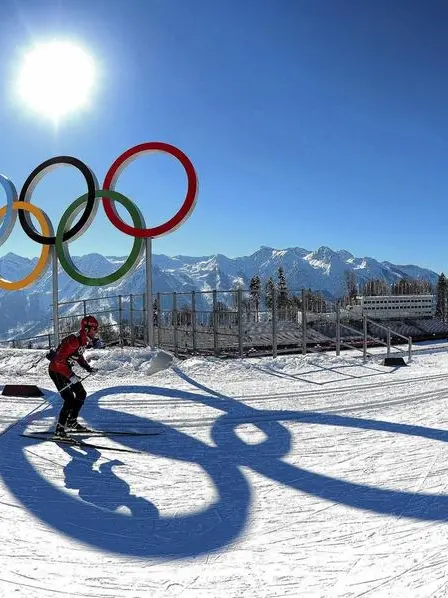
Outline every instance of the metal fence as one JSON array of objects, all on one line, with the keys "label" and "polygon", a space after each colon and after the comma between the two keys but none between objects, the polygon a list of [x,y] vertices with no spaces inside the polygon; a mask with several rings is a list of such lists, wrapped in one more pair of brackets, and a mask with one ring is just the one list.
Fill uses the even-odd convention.
[{"label": "metal fence", "polygon": [[[152,297],[153,305],[154,345],[171,351],[179,357],[198,354],[220,356],[278,355],[278,353],[335,350],[338,355],[343,347],[361,352],[365,361],[370,346],[384,346],[388,356],[392,350],[406,354],[409,362],[412,354],[412,339],[388,326],[384,326],[363,316],[359,310],[326,300],[321,296],[309,291],[289,292],[287,297],[274,288],[269,297],[261,301],[247,290],[158,293]],[[59,334],[63,335],[77,330],[81,316],[92,314],[101,321],[101,336],[106,345],[143,346],[148,345],[147,318],[144,294],[130,294],[60,302],[59,307]],[[2,346],[38,348],[53,346],[54,340],[53,327],[49,324],[48,334],[0,342]]]}]

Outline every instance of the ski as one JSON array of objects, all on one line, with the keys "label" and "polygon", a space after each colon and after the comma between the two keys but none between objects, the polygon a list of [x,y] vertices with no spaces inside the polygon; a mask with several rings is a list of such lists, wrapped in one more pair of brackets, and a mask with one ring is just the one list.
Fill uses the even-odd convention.
[{"label": "ski", "polygon": [[66,439],[58,438],[47,435],[33,434],[21,434],[22,437],[37,439],[59,443],[82,448],[90,448],[123,452],[136,453],[140,453],[141,451],[130,449],[109,446],[99,445],[92,443],[87,442],[73,438],[69,437]]},{"label": "ski", "polygon": [[[125,431],[103,430],[92,430],[88,430],[80,431],[66,431],[70,436],[72,435],[107,436],[112,435],[135,436],[147,436],[158,435],[162,433],[161,431],[151,431],[145,432]],[[49,436],[53,435],[54,431],[39,431],[38,434],[49,435]]]}]

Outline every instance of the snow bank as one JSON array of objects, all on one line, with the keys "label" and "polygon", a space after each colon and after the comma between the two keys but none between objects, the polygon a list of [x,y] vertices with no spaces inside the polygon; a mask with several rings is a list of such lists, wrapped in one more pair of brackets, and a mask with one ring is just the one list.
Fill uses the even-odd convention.
[{"label": "snow bank", "polygon": [[[107,377],[113,372],[114,377],[119,376],[128,376],[145,377],[170,367],[174,358],[172,354],[164,350],[144,348],[121,348],[89,350],[85,352],[85,357],[92,366],[99,369],[95,377]],[[49,363],[45,356],[48,350],[8,349],[0,349],[0,376],[6,377],[23,376],[39,376],[46,374]],[[80,370],[75,364],[75,370]]]}]

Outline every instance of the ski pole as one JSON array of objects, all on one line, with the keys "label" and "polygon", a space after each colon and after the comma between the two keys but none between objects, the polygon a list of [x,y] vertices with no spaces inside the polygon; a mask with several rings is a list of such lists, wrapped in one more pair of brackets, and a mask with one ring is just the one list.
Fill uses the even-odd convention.
[{"label": "ski pole", "polygon": [[[65,390],[71,387],[73,384],[69,382],[68,384],[61,389],[57,391],[59,394]],[[91,375],[92,375],[93,372],[89,372],[87,375],[82,378],[79,379],[75,384],[83,381]],[[52,393],[55,394],[56,394],[56,392]]]},{"label": "ski pole", "polygon": [[47,356],[47,353],[45,353],[35,361],[32,365],[30,369],[34,367]]},{"label": "ski pole", "polygon": [[30,372],[30,370],[37,366],[46,356],[46,354],[43,355],[31,364],[25,371],[26,372],[16,371],[16,375],[24,375]]}]

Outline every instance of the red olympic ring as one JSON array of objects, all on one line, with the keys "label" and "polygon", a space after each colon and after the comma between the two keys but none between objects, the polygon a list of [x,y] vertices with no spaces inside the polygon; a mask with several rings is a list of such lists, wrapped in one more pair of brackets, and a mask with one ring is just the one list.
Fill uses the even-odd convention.
[{"label": "red olympic ring", "polygon": [[178,159],[186,171],[188,184],[187,191],[183,204],[176,214],[169,220],[155,227],[142,229],[138,229],[127,224],[122,220],[116,210],[114,201],[107,198],[102,198],[105,213],[114,226],[124,233],[135,237],[150,238],[161,236],[179,227],[190,214],[195,205],[198,187],[197,176],[193,165],[189,159],[181,150],[167,143],[157,141],[144,143],[131,148],[116,159],[107,173],[103,185],[104,190],[115,190],[115,184],[122,171],[140,154],[155,151],[167,153]]}]

